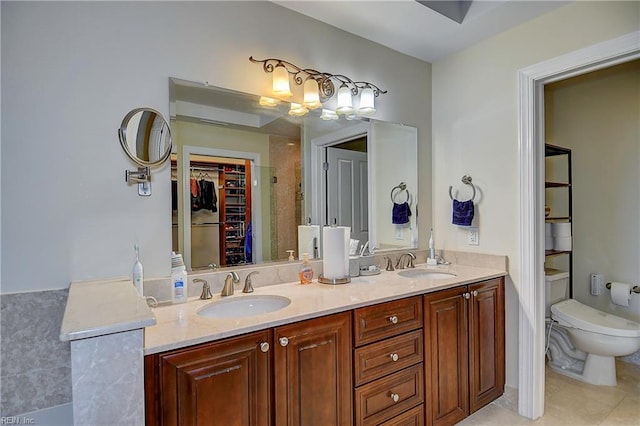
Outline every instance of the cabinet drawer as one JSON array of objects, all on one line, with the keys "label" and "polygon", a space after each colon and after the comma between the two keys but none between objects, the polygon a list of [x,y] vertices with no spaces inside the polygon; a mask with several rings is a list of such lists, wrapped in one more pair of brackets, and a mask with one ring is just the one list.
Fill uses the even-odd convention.
[{"label": "cabinet drawer", "polygon": [[409,409],[424,402],[423,379],[423,364],[421,363],[401,371],[362,386],[355,390],[356,425],[376,425],[391,419]]},{"label": "cabinet drawer", "polygon": [[354,354],[355,366],[355,385],[358,386],[423,361],[423,335],[422,330],[417,330],[365,346],[356,349]]},{"label": "cabinet drawer", "polygon": [[424,404],[422,404],[409,410],[381,424],[380,426],[424,426]]},{"label": "cabinet drawer", "polygon": [[355,345],[359,346],[393,336],[422,327],[423,321],[421,296],[413,297],[357,309],[354,311]]}]

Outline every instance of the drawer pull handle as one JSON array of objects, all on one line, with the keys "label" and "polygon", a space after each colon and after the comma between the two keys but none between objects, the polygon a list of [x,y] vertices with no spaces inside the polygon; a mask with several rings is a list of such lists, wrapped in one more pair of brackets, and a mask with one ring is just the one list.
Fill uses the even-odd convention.
[{"label": "drawer pull handle", "polygon": [[268,352],[270,348],[270,346],[268,342],[262,342],[260,345],[260,350],[264,353]]},{"label": "drawer pull handle", "polygon": [[397,403],[400,399],[399,395],[395,393],[390,393],[390,397],[393,401]]},{"label": "drawer pull handle", "polygon": [[478,296],[478,294],[477,290],[474,290],[472,293],[472,294],[474,297]]},{"label": "drawer pull handle", "polygon": [[281,337],[279,340],[280,345],[284,347],[286,347],[288,345],[289,341],[287,337]]},{"label": "drawer pull handle", "polygon": [[466,300],[467,298],[467,301],[470,297],[470,293],[466,292],[462,295]]},{"label": "drawer pull handle", "polygon": [[389,317],[389,321],[393,324],[397,324],[398,322],[398,317],[395,315],[393,315]]},{"label": "drawer pull handle", "polygon": [[394,362],[398,361],[399,357],[397,353],[392,353],[389,355],[392,361]]}]

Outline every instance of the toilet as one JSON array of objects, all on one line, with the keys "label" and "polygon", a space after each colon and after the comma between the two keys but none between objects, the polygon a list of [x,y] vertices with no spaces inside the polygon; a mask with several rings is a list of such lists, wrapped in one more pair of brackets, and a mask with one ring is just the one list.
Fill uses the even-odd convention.
[{"label": "toilet", "polygon": [[569,276],[566,272],[550,269],[545,269],[545,303],[547,310],[547,353],[550,368],[560,373],[591,384],[600,385],[617,386],[616,376],[615,357],[628,355],[640,350],[640,323],[606,313],[583,304],[576,300],[567,298]]}]

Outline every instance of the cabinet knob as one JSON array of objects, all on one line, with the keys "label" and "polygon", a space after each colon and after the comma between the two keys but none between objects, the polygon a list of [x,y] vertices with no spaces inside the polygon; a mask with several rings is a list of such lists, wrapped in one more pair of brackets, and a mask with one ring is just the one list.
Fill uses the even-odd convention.
[{"label": "cabinet knob", "polygon": [[398,322],[398,317],[395,315],[393,315],[389,317],[389,321],[393,324],[397,324]]},{"label": "cabinet knob", "polygon": [[478,291],[476,290],[475,289],[472,293],[472,294],[475,298],[478,294]]},{"label": "cabinet knob", "polygon": [[461,295],[466,299],[468,300],[470,297],[470,293],[466,292]]},{"label": "cabinet knob", "polygon": [[270,346],[268,342],[264,342],[260,343],[260,350],[265,353],[269,351],[270,347]]},{"label": "cabinet knob", "polygon": [[394,402],[398,402],[400,399],[399,395],[395,393],[391,392],[393,393],[390,393],[390,397]]},{"label": "cabinet knob", "polygon": [[287,337],[281,337],[279,340],[280,345],[284,347],[286,347],[288,345],[289,341]]},{"label": "cabinet knob", "polygon": [[398,361],[399,357],[397,353],[392,353],[389,355],[391,360],[394,362]]}]

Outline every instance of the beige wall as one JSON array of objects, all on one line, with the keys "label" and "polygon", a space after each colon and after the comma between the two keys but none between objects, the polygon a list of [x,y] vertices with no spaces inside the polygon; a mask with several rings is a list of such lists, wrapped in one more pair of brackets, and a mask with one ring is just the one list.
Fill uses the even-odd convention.
[{"label": "beige wall", "polygon": [[[376,118],[418,126],[420,163],[431,164],[431,85],[430,65],[268,2],[212,1],[208,2],[1,2],[2,14],[2,293],[66,288],[70,281],[131,274],[134,242],[140,244],[146,277],[169,276],[171,247],[170,168],[166,165],[153,171],[153,196],[139,197],[135,188],[124,183],[124,170],[136,168],[120,149],[116,131],[126,113],[134,107],[149,106],[169,117],[169,76],[255,94],[270,91],[271,78],[259,66],[248,61],[250,55],[258,58],[279,57],[305,67],[341,73],[358,80],[371,81],[389,92],[378,99]],[[430,203],[431,173],[428,167],[421,171],[421,202]],[[22,188],[42,188],[38,197],[31,196]],[[24,173],[25,158],[29,159],[29,173]],[[40,235],[36,245],[27,235]],[[41,218],[45,207],[47,220]]]},{"label": "beige wall", "polygon": [[636,296],[630,308],[613,305],[610,301],[610,292],[606,291],[600,296],[590,295],[590,273],[603,273],[606,281],[617,281],[638,284],[640,277],[640,161],[640,59],[627,63],[549,85],[545,87],[546,141],[572,149],[573,223],[573,284],[574,298],[588,305],[631,319],[640,320],[640,296]]},{"label": "beige wall", "polygon": [[[518,366],[518,320],[519,192],[517,106],[517,74],[518,70],[554,57],[637,30],[640,11],[638,2],[575,2],[433,64],[433,204],[436,246],[448,249],[504,254],[508,256],[510,277],[507,288],[507,384],[517,386]],[[466,245],[466,231],[451,224],[451,201],[448,194],[449,184],[459,189],[461,177],[466,174],[471,175],[478,190],[476,213],[479,229],[480,246]]]}]

